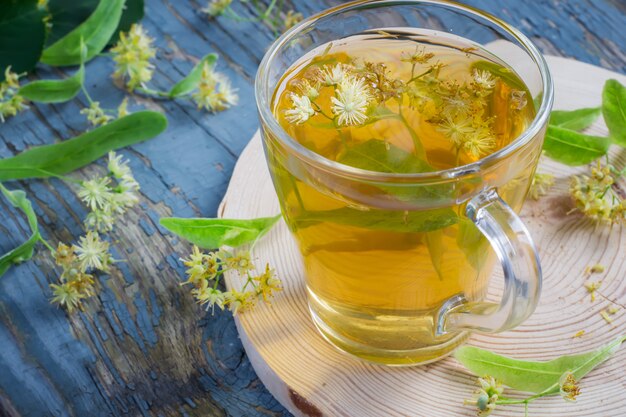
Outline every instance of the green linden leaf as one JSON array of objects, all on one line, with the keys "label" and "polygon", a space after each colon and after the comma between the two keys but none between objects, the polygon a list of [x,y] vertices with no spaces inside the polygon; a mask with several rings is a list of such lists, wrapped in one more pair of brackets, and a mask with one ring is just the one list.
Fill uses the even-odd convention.
[{"label": "green linden leaf", "polygon": [[68,101],[75,97],[79,92],[84,82],[84,67],[82,64],[78,71],[70,77],[60,80],[40,80],[31,82],[23,86],[19,90],[19,94],[25,98],[31,101],[43,103],[59,103]]},{"label": "green linden leaf", "polygon": [[32,258],[35,246],[40,239],[37,218],[30,201],[26,198],[26,194],[20,190],[11,191],[6,188],[0,182],[0,191],[8,200],[12,206],[21,209],[26,216],[32,233],[28,240],[16,248],[1,256],[0,257],[0,277],[13,265],[23,262]]},{"label": "green linden leaf", "polygon": [[218,58],[218,54],[213,53],[208,54],[199,61],[185,78],[181,80],[172,87],[169,93],[169,98],[176,98],[188,94],[196,88],[201,78],[203,69],[205,63],[212,67],[214,66]]},{"label": "green linden leaf", "polygon": [[246,220],[234,219],[206,218],[160,218],[160,224],[171,232],[203,249],[217,249],[223,246],[237,247],[249,243],[253,243],[267,233],[281,217],[280,213],[278,216],[250,219]]},{"label": "green linden leaf", "polygon": [[76,65],[81,63],[81,38],[87,47],[87,54],[85,62],[89,61],[103,50],[115,32],[120,20],[124,5],[124,0],[101,0],[94,12],[81,24],[51,45],[44,50],[41,60],[44,63],[53,66],[61,66]]},{"label": "green linden leaf", "polygon": [[626,148],[626,88],[616,80],[610,79],[605,84],[603,91],[603,95],[602,110],[604,119],[609,131],[610,136],[615,143]]},{"label": "green linden leaf", "polygon": [[0,160],[0,181],[28,178],[43,178],[65,174],[82,167],[90,163],[113,150],[151,139],[161,133],[167,126],[167,119],[161,113],[150,111],[140,111],[121,118],[82,134],[76,137],[59,143],[35,147],[25,151],[13,157]]},{"label": "green linden leaf", "polygon": [[473,373],[478,376],[490,375],[503,384],[518,390],[548,395],[559,392],[559,379],[566,372],[571,371],[578,381],[600,364],[605,361],[617,351],[622,343],[626,340],[626,336],[621,336],[610,343],[587,353],[572,355],[565,355],[550,361],[533,361],[519,360],[496,354],[490,351],[471,346],[463,346],[455,351],[454,356],[457,360]]},{"label": "green linden leaf", "polygon": [[549,124],[555,126],[565,129],[568,129],[578,131],[585,129],[591,125],[600,115],[602,111],[600,107],[596,107],[594,108],[583,108],[571,111],[562,111],[556,110],[551,112],[550,117]]},{"label": "green linden leaf", "polygon": [[543,147],[545,154],[552,159],[571,166],[583,165],[593,161],[607,153],[611,143],[610,138],[587,135],[563,128],[557,126],[549,125],[547,131]]},{"label": "green linden leaf", "polygon": [[[48,8],[52,24],[46,41],[46,45],[50,45],[62,38],[86,20],[94,11],[98,7],[99,0],[82,0],[78,2],[71,0],[49,0],[48,4]],[[108,43],[110,45],[116,42],[119,37],[119,32],[124,31],[128,31],[131,25],[141,20],[144,14],[144,0],[126,0],[126,1],[118,27]]]},{"label": "green linden leaf", "polygon": [[37,0],[0,0],[0,45],[0,81],[4,80],[5,69],[10,65],[12,71],[18,73],[27,72],[34,68],[41,55],[46,34],[44,21],[45,11],[37,8]]}]

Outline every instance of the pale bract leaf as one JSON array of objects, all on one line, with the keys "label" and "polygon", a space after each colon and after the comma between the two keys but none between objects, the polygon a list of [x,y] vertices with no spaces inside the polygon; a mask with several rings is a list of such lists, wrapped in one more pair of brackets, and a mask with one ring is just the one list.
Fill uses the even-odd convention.
[{"label": "pale bract leaf", "polygon": [[251,219],[231,219],[209,218],[160,218],[160,224],[171,232],[203,249],[217,249],[223,246],[237,247],[245,244],[254,242],[268,232],[281,217],[281,214],[273,217],[267,217]]}]

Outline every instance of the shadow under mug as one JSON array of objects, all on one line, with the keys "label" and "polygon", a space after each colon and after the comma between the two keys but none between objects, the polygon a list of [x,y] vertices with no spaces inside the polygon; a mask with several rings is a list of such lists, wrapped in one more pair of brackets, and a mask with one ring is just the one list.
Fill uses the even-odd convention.
[{"label": "shadow under mug", "polygon": [[[518,326],[534,311],[540,295],[542,276],[537,252],[527,228],[517,215],[524,201],[537,165],[553,100],[553,88],[546,62],[534,45],[520,32],[498,19],[474,8],[446,1],[409,0],[401,1],[378,0],[352,2],[325,11],[302,22],[281,36],[270,48],[260,65],[256,79],[256,96],[266,157],[286,222],[298,242],[305,267],[310,309],[314,322],[324,337],[341,350],[370,361],[392,365],[407,365],[430,362],[446,355],[466,339],[470,332],[500,332]],[[535,99],[536,116],[527,129],[507,146],[474,163],[442,171],[405,174],[374,172],[347,166],[318,155],[288,136],[272,113],[272,101],[277,85],[287,70],[305,55],[325,44],[364,32],[391,28],[428,30],[440,37],[463,38],[502,60],[517,73]],[[371,216],[393,220],[397,216],[411,216],[441,225],[412,233],[339,225],[319,219],[301,219],[302,209],[314,206],[322,200],[342,211],[343,216]],[[495,253],[504,271],[504,286],[500,303],[485,302]],[[453,219],[442,214],[457,213]],[[392,197],[402,192],[402,200]],[[434,255],[433,248],[444,248]]]}]

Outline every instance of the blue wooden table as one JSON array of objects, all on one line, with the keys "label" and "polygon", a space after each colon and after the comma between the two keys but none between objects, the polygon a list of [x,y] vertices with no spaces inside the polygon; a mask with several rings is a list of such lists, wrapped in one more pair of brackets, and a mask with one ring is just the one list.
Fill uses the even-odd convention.
[{"label": "blue wooden table", "polygon": [[[32,261],[19,265],[0,278],[0,416],[288,416],[258,380],[239,342],[231,314],[219,311],[212,317],[196,306],[187,289],[178,287],[184,271],[178,258],[190,249],[158,226],[159,216],[214,217],[236,159],[257,127],[252,81],[263,53],[275,37],[267,26],[255,23],[236,23],[223,17],[211,22],[198,10],[206,4],[195,0],[147,0],[144,24],[160,49],[156,62],[155,84],[163,90],[187,73],[193,64],[190,57],[200,57],[212,51],[220,54],[218,69],[229,75],[240,92],[240,105],[228,111],[213,115],[198,110],[188,102],[152,101],[136,96],[131,99],[132,107],[156,108],[167,114],[170,128],[158,138],[123,150],[142,188],[142,203],[125,217],[112,236],[115,257],[128,260],[109,275],[99,277],[99,297],[87,301],[85,311],[70,315],[49,303],[49,284],[58,278],[50,258],[42,249]],[[520,28],[547,53],[566,56],[626,73],[626,3],[622,0],[466,0],[471,5],[483,8]],[[37,105],[0,126],[0,158],[9,157],[29,147],[71,137],[87,129],[80,110],[88,105],[82,97],[61,105]],[[58,180],[33,180],[8,183],[8,188],[22,188],[30,195],[48,241],[72,241],[82,233],[82,222],[87,212],[70,186]],[[111,82],[112,60],[101,56],[87,65],[87,83],[91,93],[104,107],[115,108],[125,93]],[[26,240],[29,230],[21,215],[0,198],[0,254]],[[307,16],[338,2],[293,0],[292,7]],[[102,161],[73,174],[80,178],[104,172]],[[39,68],[35,77],[60,76],[63,72]],[[251,14],[244,3],[234,6],[243,17]]]}]

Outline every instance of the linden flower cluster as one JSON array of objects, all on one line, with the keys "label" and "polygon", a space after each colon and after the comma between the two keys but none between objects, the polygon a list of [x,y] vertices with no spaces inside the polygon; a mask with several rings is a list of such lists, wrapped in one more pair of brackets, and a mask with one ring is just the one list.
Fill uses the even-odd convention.
[{"label": "linden flower cluster", "polygon": [[540,173],[536,172],[533,177],[529,194],[530,197],[535,200],[539,200],[540,197],[547,195],[548,191],[554,184],[555,180],[553,174]]},{"label": "linden flower cluster", "polygon": [[111,50],[116,65],[116,69],[113,76],[118,79],[125,80],[128,90],[131,91],[138,87],[143,85],[152,79],[154,69],[154,65],[150,63],[150,59],[154,58],[156,54],[156,50],[152,47],[153,39],[148,36],[144,28],[139,24],[133,24],[128,32],[120,32],[119,40]]},{"label": "linden flower cluster", "polygon": [[575,209],[581,212],[586,216],[598,223],[603,222],[612,224],[625,222],[626,218],[626,200],[622,199],[612,188],[615,180],[611,172],[611,166],[609,165],[602,167],[599,161],[596,166],[591,169],[591,176],[586,175],[572,176],[570,186],[570,193],[575,204]]},{"label": "linden flower cluster", "polygon": [[62,267],[63,271],[60,276],[59,284],[50,284],[53,294],[52,302],[66,308],[70,312],[79,307],[84,299],[95,295],[94,281],[92,272],[97,270],[107,272],[113,260],[109,252],[109,244],[101,239],[97,232],[90,232],[81,237],[78,244],[69,246],[61,242],[52,254],[56,264]]},{"label": "linden flower cluster", "polygon": [[237,104],[239,98],[236,93],[237,89],[234,89],[225,75],[214,71],[212,66],[205,62],[202,69],[201,78],[198,84],[196,92],[192,94],[192,98],[196,103],[199,109],[204,108],[209,111],[214,112],[223,111]]},{"label": "linden flower cluster", "polygon": [[91,210],[84,223],[88,229],[103,232],[111,231],[116,217],[124,214],[127,209],[138,203],[139,199],[137,193],[139,189],[139,185],[135,179],[126,161],[120,156],[111,151],[108,157],[108,175],[91,179],[83,182],[77,194]]},{"label": "linden flower cluster", "polygon": [[571,372],[565,372],[561,377],[559,381],[560,393],[563,399],[567,401],[572,402],[576,401],[576,398],[581,392],[578,386],[578,382],[577,382],[573,373]]},{"label": "linden flower cluster", "polygon": [[[339,63],[333,66],[325,65],[310,72],[309,76],[298,84],[296,88],[301,94],[291,93],[292,108],[285,111],[285,116],[289,123],[300,124],[304,123],[317,113],[319,113],[336,122],[338,126],[346,126],[361,125],[368,119],[367,112],[374,99],[373,92],[366,82],[365,78],[356,74],[353,66]],[[321,88],[330,88],[334,89],[334,95],[331,99],[331,110],[334,117],[327,115],[315,101],[319,97]]]},{"label": "linden flower cluster", "polygon": [[17,74],[11,71],[11,67],[9,65],[4,72],[5,80],[0,83],[0,122],[4,123],[5,119],[8,117],[14,116],[18,113],[28,108],[25,104],[25,99],[17,93],[20,87],[19,82],[20,75]]},{"label": "linden flower cluster", "polygon": [[500,383],[490,376],[486,376],[482,378],[478,378],[477,382],[480,388],[474,393],[474,398],[471,400],[466,400],[465,405],[472,405],[478,407],[478,417],[485,417],[491,414],[492,411],[496,408],[497,402],[503,392],[503,388]]},{"label": "linden flower cluster", "polygon": [[[292,124],[302,124],[318,114],[332,120],[337,128],[363,125],[376,120],[376,110],[393,103],[388,100],[395,99],[400,107],[407,101],[411,108],[419,110],[428,122],[432,125],[450,141],[457,154],[464,152],[475,159],[494,151],[496,143],[493,127],[494,118],[486,116],[489,99],[492,95],[498,80],[488,71],[473,69],[470,81],[463,83],[440,80],[441,63],[430,63],[434,55],[419,47],[413,52],[401,54],[401,61],[411,66],[410,78],[405,81],[391,77],[384,63],[365,62],[361,65],[341,63],[312,67],[306,70],[302,79],[296,81],[288,96],[292,106],[284,111],[285,119]],[[510,99],[512,107],[521,110],[526,104],[524,92],[512,91]],[[332,88],[330,109],[325,111],[317,101],[322,91],[327,88]],[[398,119],[402,119],[402,114],[397,114]]]},{"label": "linden flower cluster", "polygon": [[[195,244],[189,258],[181,260],[187,268],[186,273],[188,280],[181,285],[190,284],[195,287],[191,292],[199,304],[204,305],[214,311],[215,305],[222,309],[226,307],[235,315],[254,306],[259,299],[267,303],[275,292],[281,290],[281,282],[275,275],[274,271],[267,264],[264,273],[256,275],[250,274],[255,268],[251,260],[249,252],[244,251],[234,254],[225,250],[209,253],[203,253]],[[226,271],[235,271],[248,279],[241,290],[222,291],[218,288],[220,279]]]}]

